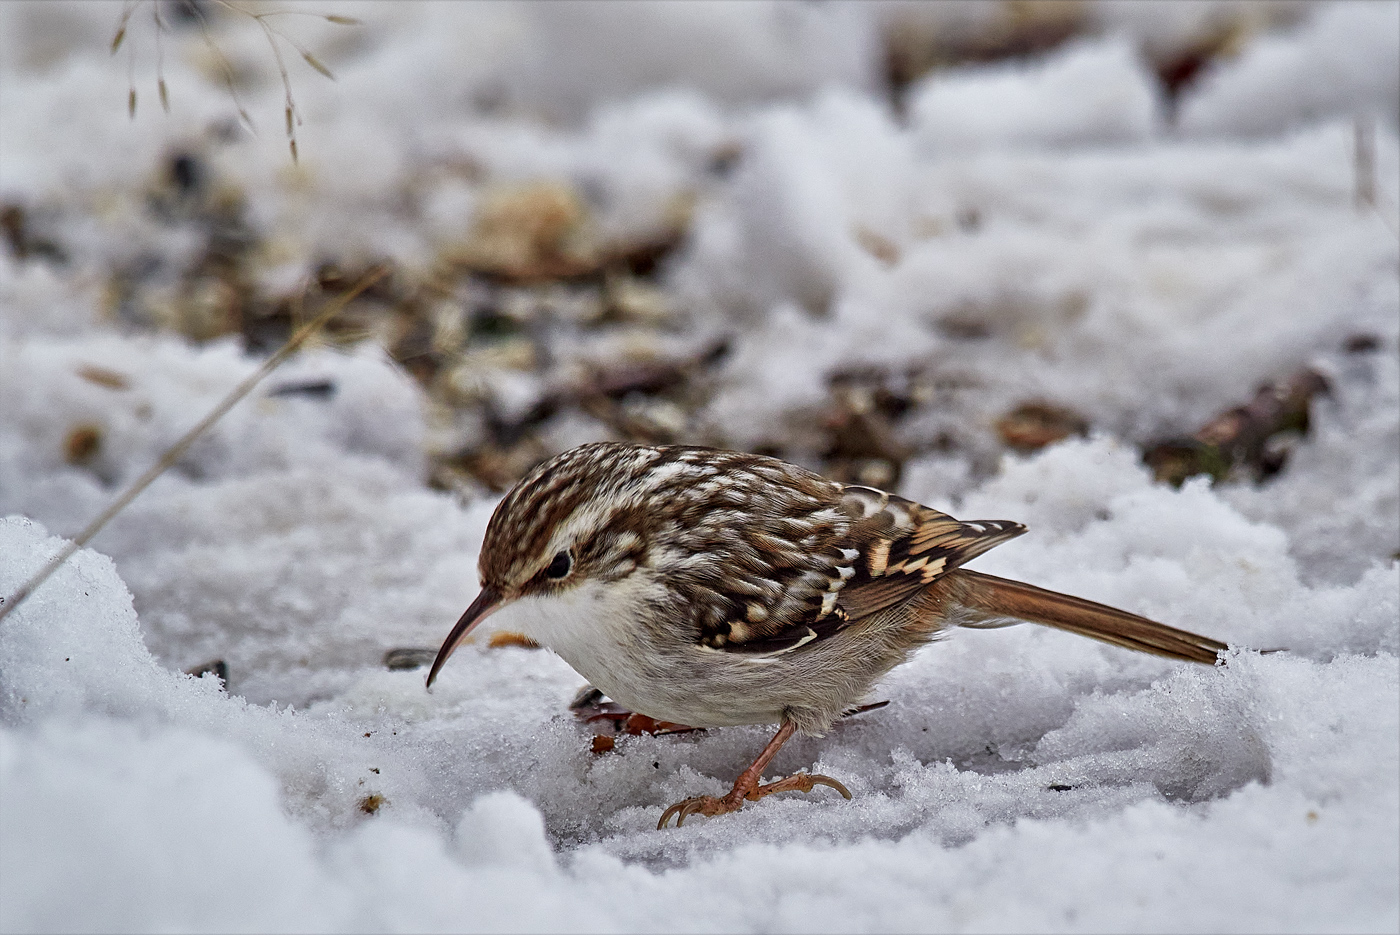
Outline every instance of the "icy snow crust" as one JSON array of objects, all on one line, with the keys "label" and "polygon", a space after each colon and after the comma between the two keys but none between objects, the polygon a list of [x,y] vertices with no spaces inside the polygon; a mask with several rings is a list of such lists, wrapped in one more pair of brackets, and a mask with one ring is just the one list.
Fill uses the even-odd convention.
[{"label": "icy snow crust", "polygon": [[[0,628],[0,927],[4,930],[968,930],[1394,931],[1400,924],[1400,506],[1400,289],[1397,284],[1396,4],[1327,7],[1291,33],[1263,38],[1182,102],[1182,137],[1164,130],[1149,79],[1123,36],[1069,46],[1038,64],[939,74],[912,90],[906,127],[874,95],[879,6],[553,7],[327,5],[368,19],[371,40],[327,55],[339,83],[298,82],[304,169],[292,174],[274,132],[229,160],[270,226],[295,229],[300,248],[355,246],[412,260],[437,233],[395,220],[394,179],[458,145],[506,176],[566,175],[610,192],[600,223],[644,230],[719,140],[742,139],[745,159],[707,198],[670,281],[704,320],[725,321],[739,339],[708,415],[739,444],[757,444],[786,411],[819,397],[833,364],[951,360],[980,385],[945,417],[987,420],[1028,394],[1074,399],[1102,432],[1003,464],[987,482],[962,458],[928,458],[907,469],[902,492],[966,517],[1023,520],[1032,533],[977,560],[980,569],[1107,601],[1241,646],[1221,668],[1177,665],[1034,627],[956,633],[892,673],[878,689],[892,704],[785,747],[770,773],[808,768],[840,778],[855,795],[775,796],[723,818],[657,833],[659,809],[693,793],[720,794],[767,739],[763,728],[626,739],[600,757],[564,708],[582,680],[548,653],[465,645],[428,695],[421,672],[385,671],[379,658],[391,646],[435,646],[476,591],[475,556],[493,501],[461,505],[421,484],[422,402],[415,386],[373,350],[304,353],[275,379],[334,379],[333,399],[249,398]],[[96,322],[96,289],[6,258],[0,288],[0,515],[0,594],[12,591],[76,531],[257,363],[231,345],[122,334]],[[120,208],[171,141],[230,111],[227,97],[167,54],[174,113],[146,106],[129,126],[121,102],[125,66],[104,54],[117,6],[5,6],[0,187],[8,195]],[[1284,474],[1266,488],[1153,485],[1133,444],[1160,430],[1184,431],[1304,362],[1327,371],[1334,387]],[[1351,109],[1375,105],[1382,218],[1353,208]],[[495,82],[566,124],[472,115],[464,101]],[[90,470],[62,463],[65,428],[97,419],[110,443]],[[973,307],[996,325],[992,340],[957,344],[930,326],[945,312]],[[128,246],[75,214],[67,233],[82,265]],[[218,657],[231,665],[234,695],[179,670]],[[445,189],[436,216],[446,229],[471,210],[471,196]],[[899,247],[888,267],[857,245],[861,226]],[[80,379],[85,364],[133,375],[121,392]],[[1345,355],[1340,340],[1359,331],[1378,337],[1377,352]],[[649,91],[662,62],[688,91]],[[71,46],[26,44],[60,23]],[[280,113],[275,87],[253,107]]]}]

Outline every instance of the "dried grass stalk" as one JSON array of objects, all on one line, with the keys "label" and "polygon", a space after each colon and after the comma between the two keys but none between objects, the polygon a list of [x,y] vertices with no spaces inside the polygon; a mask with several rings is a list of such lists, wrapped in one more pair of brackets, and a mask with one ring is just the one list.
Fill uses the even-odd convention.
[{"label": "dried grass stalk", "polygon": [[311,321],[300,329],[254,373],[242,381],[199,422],[162,454],[156,463],[123,491],[112,504],[97,517],[77,536],[63,547],[41,570],[31,577],[9,596],[0,600],[0,622],[19,606],[77,551],[88,543],[106,524],[123,510],[158,477],[178,461],[192,444],[323,326],[357,297],[387,275],[389,268],[381,266],[372,269],[359,279],[351,289],[339,296]]}]

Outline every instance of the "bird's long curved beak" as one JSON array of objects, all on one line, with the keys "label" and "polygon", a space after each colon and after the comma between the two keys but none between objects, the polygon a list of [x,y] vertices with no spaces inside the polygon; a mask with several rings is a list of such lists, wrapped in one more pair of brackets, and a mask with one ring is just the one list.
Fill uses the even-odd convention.
[{"label": "bird's long curved beak", "polygon": [[443,643],[427,676],[426,687],[431,687],[439,671],[451,655],[473,629],[488,616],[500,607],[502,603],[501,594],[489,587],[483,587],[478,595],[461,617]]}]

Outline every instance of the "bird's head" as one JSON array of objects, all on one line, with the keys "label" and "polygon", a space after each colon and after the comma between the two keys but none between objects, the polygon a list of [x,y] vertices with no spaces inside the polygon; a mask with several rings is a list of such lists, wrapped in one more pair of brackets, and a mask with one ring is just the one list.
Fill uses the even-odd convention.
[{"label": "bird's head", "polygon": [[447,658],[488,615],[522,598],[559,596],[588,582],[615,582],[654,562],[652,530],[665,512],[667,482],[697,471],[694,462],[674,459],[679,450],[612,443],[595,443],[572,449],[540,465],[518,483],[500,503],[487,526],[479,561],[481,590],[442,645],[426,681],[430,687]]}]

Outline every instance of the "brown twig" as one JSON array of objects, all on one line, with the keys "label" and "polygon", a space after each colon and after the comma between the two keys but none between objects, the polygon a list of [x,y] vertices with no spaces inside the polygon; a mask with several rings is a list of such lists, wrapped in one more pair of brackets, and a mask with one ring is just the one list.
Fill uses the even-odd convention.
[{"label": "brown twig", "polygon": [[372,269],[359,279],[351,289],[339,296],[311,321],[300,329],[254,373],[242,381],[199,422],[162,454],[158,461],[130,486],[77,536],[63,547],[45,566],[0,603],[0,622],[19,606],[77,551],[84,546],[114,517],[126,507],[158,477],[181,457],[197,439],[251,391],[264,378],[299,348],[307,339],[347,306],[350,302],[389,273],[387,267],[381,266]]},{"label": "brown twig", "polygon": [[1324,375],[1304,367],[1283,381],[1262,386],[1249,403],[1228,409],[1215,416],[1190,437],[1165,440],[1146,451],[1143,458],[1158,480],[1179,486],[1189,477],[1207,473],[1218,483],[1240,474],[1252,474],[1257,482],[1282,470],[1288,449],[1272,444],[1290,433],[1306,434],[1309,426],[1309,405],[1315,396],[1328,392],[1329,386]]}]

